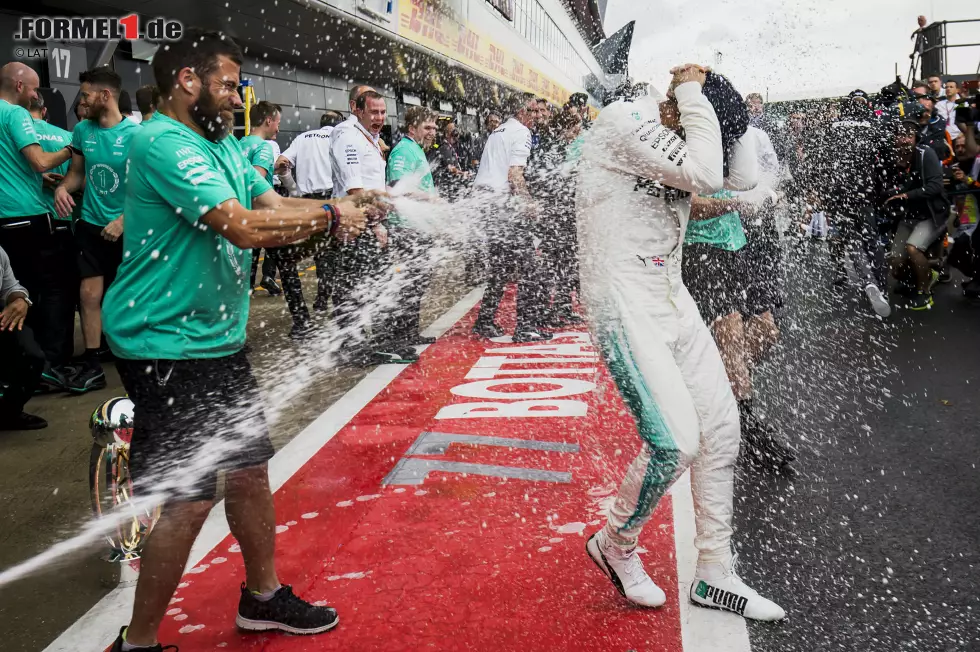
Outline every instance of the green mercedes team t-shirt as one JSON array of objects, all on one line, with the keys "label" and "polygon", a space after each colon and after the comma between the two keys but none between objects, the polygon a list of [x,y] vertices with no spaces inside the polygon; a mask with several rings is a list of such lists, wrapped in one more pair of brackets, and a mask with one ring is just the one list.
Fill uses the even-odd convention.
[{"label": "green mercedes team t-shirt", "polygon": [[244,136],[240,141],[242,151],[246,158],[252,165],[266,170],[266,179],[271,181],[273,177],[274,161],[273,155],[274,153],[271,143],[255,135]]},{"label": "green mercedes team t-shirt", "polygon": [[11,104],[0,98],[0,218],[32,216],[45,213],[47,209],[42,193],[42,175],[33,170],[21,150],[30,145],[39,143],[33,118],[27,110],[20,106]]},{"label": "green mercedes team t-shirt", "polygon": [[72,146],[81,151],[84,158],[86,183],[82,202],[81,219],[99,227],[104,227],[124,213],[125,183],[128,158],[131,140],[143,127],[124,117],[119,124],[109,128],[103,128],[93,120],[81,120],[73,130]]},{"label": "green mercedes team t-shirt", "polygon": [[[405,177],[412,177],[412,182],[418,184],[418,190],[430,194],[436,194],[434,183],[429,164],[424,151],[421,146],[410,137],[404,136],[396,145],[389,154],[387,164],[387,183],[391,185]],[[388,217],[389,224],[400,225],[404,222],[395,213],[390,213]]]},{"label": "green mercedes team t-shirt", "polygon": [[[71,144],[72,133],[51,124],[43,120],[35,120],[34,127],[42,150],[51,153],[56,152]],[[42,193],[47,212],[55,219],[61,219],[56,212],[54,204],[54,191],[42,186]],[[67,161],[61,165],[48,172],[55,174],[66,175],[71,161]],[[70,215],[65,221],[72,221]]]},{"label": "green mercedes team t-shirt", "polygon": [[[688,222],[685,238],[685,244],[701,243],[708,244],[727,251],[738,251],[747,244],[739,212],[735,211],[716,217],[703,220],[692,220]],[[728,200],[736,196],[732,191],[723,190],[710,196],[710,198]]]},{"label": "green mercedes team t-shirt", "polygon": [[151,360],[180,360],[225,357],[241,350],[245,342],[249,303],[251,251],[243,251],[201,222],[199,218],[225,200],[236,199],[248,209],[254,198],[272,189],[245,158],[237,139],[229,135],[215,144],[162,113],[133,138],[130,150],[130,171],[125,194],[126,223],[123,239],[123,261],[103,303],[103,323],[112,352],[122,359]]}]

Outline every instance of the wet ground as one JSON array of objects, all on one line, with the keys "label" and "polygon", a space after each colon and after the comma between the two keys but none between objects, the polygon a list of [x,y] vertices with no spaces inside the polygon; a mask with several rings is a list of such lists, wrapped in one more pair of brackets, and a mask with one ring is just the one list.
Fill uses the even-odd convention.
[{"label": "wet ground", "polygon": [[794,297],[783,322],[785,345],[765,367],[763,389],[771,418],[800,448],[800,478],[792,482],[752,472],[743,472],[737,493],[736,522],[743,576],[771,595],[790,613],[787,621],[777,626],[749,624],[752,649],[760,652],[834,650],[943,652],[980,650],[980,600],[975,588],[980,580],[980,487],[977,464],[980,459],[980,412],[977,391],[980,381],[980,304],[964,298],[957,281],[936,289],[936,308],[929,312],[898,311],[885,325],[865,313],[858,289],[833,290],[826,267],[807,265],[799,268],[811,281],[809,294]]},{"label": "wet ground", "polygon": [[[867,313],[857,290],[834,288],[819,252],[799,257],[786,287],[807,289],[792,293],[780,321],[785,340],[758,372],[759,406],[799,449],[799,477],[793,481],[745,467],[740,470],[736,514],[736,536],[743,577],[786,607],[790,618],[780,625],[749,625],[753,649],[765,652],[831,650],[946,652],[980,650],[980,604],[974,587],[980,580],[980,525],[977,463],[980,446],[976,389],[980,384],[980,305],[963,299],[956,282],[938,289],[936,310],[923,313],[899,311],[885,323]],[[71,531],[88,513],[88,415],[102,400],[122,393],[110,364],[110,389],[80,398],[44,395],[29,405],[53,424],[45,432],[4,434],[0,459],[0,491],[5,526],[0,529],[0,568],[25,559]],[[100,584],[107,567],[94,549],[57,568],[6,588],[0,596],[0,650],[39,651],[109,590]],[[272,428],[276,446],[283,445],[368,372],[347,370],[321,374],[284,411]],[[291,346],[284,301],[257,293],[249,333],[258,378],[263,382],[262,368]],[[435,284],[437,297],[426,299],[427,322],[445,311],[465,290],[454,272]],[[313,298],[311,276],[304,283],[308,298]]]},{"label": "wet ground", "polygon": [[[88,466],[92,440],[88,427],[90,413],[105,400],[125,394],[112,362],[105,365],[108,388],[79,397],[59,394],[35,396],[26,409],[50,421],[47,429],[34,432],[0,433],[0,511],[4,521],[0,529],[0,568],[6,568],[32,556],[71,533],[91,514],[88,481]],[[0,594],[0,649],[4,652],[31,652],[42,649],[110,590],[119,574],[115,566],[99,559],[104,547],[97,546],[48,571],[3,588]],[[300,395],[286,404],[271,427],[271,435],[277,450],[298,434],[336,400],[369,373],[371,368],[343,368],[317,374]],[[287,352],[298,351],[288,337],[291,322],[284,299],[257,289],[253,299],[248,334],[251,361],[263,390],[272,393],[275,380],[262,372]],[[423,304],[423,325],[432,322],[467,292],[455,266],[450,266],[437,276]],[[311,309],[316,287],[315,274],[310,268],[303,273],[304,294]]]}]

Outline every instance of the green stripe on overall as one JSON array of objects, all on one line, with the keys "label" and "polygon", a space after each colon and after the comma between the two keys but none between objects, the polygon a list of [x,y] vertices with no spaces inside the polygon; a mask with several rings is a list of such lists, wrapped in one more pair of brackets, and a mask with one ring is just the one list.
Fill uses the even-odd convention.
[{"label": "green stripe on overall", "polygon": [[625,402],[634,416],[642,439],[650,446],[650,460],[645,471],[635,510],[622,529],[633,527],[637,521],[649,514],[673,481],[680,464],[681,455],[660,410],[635,361],[622,323],[613,328],[603,329],[599,334],[599,344],[609,370]]}]

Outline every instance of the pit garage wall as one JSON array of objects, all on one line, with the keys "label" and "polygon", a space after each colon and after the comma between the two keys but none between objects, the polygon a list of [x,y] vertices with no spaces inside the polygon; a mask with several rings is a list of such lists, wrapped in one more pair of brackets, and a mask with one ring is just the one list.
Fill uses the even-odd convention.
[{"label": "pit garage wall", "polygon": [[[551,61],[519,33],[513,24],[505,18],[486,0],[428,0],[440,3],[455,21],[484,35],[508,52],[557,82],[570,92],[583,91],[585,79],[571,79],[561,68]],[[282,0],[305,6],[327,6],[373,24],[395,36],[399,34],[398,16],[404,7],[411,6],[412,0]],[[538,0],[542,7],[555,22],[564,35],[581,55],[592,74],[599,79],[604,79],[604,73],[592,54],[589,46],[578,31],[572,18],[564,8],[560,0]]]},{"label": "pit garage wall", "polygon": [[[346,112],[348,90],[360,82],[372,83],[388,100],[389,125],[396,126],[399,106],[395,100],[403,90],[416,95],[425,95],[426,88],[399,87],[398,91],[384,84],[385,79],[394,84],[394,77],[386,72],[372,79],[358,78],[353,70],[350,79],[338,77],[336,69],[330,74],[259,56],[252,46],[253,56],[246,56],[242,75],[253,80],[257,97],[281,104],[284,109],[279,144],[284,147],[300,132],[319,127],[319,119],[324,109],[333,108]],[[484,0],[443,0],[456,7],[458,21],[474,24],[512,52],[548,74],[571,90],[580,90],[582,85],[570,80],[548,61]],[[12,35],[16,30],[17,14],[56,15],[79,13],[90,15],[120,15],[128,10],[138,10],[149,16],[157,13],[161,7],[150,7],[132,0],[102,0],[107,4],[96,6],[68,3],[79,11],[67,10],[62,0],[33,5],[29,11],[0,13],[0,44],[15,48]],[[411,0],[392,0],[390,20],[382,20],[358,8],[369,5],[373,0],[331,0],[330,5],[348,16],[358,27],[331,26],[330,32],[341,28],[349,35],[363,32],[363,24],[371,23],[397,40],[398,3]],[[101,48],[101,43],[71,45],[76,49],[73,69],[66,79],[53,79],[54,68],[50,61],[35,61],[44,83],[61,89],[69,109],[77,91],[77,74],[81,59],[85,59],[86,67],[92,64]],[[125,88],[132,94],[140,86],[153,81],[150,63],[133,59],[125,42],[113,56],[113,65],[123,78]],[[237,23],[246,13],[257,18],[263,8],[272,7],[300,9],[325,4],[319,0],[279,0],[278,5],[269,0],[241,0],[230,8]],[[560,23],[567,36],[579,40],[591,68],[594,62],[570,18],[559,5],[559,0],[540,0]],[[190,0],[173,0],[172,13],[188,22],[187,7],[196,5]],[[208,25],[221,17],[214,15],[214,6],[209,6],[202,22]],[[457,99],[453,100],[455,114],[463,113],[463,108]],[[240,41],[249,53],[250,41],[245,39]],[[74,116],[68,115],[68,129],[74,125]],[[257,37],[269,42],[266,32]]]}]

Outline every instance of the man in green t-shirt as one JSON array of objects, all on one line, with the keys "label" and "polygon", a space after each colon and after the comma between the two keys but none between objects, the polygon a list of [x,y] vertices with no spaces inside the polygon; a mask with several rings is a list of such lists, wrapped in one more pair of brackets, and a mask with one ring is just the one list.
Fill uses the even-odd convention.
[{"label": "man in green t-shirt", "polygon": [[[250,133],[241,139],[240,143],[244,154],[259,174],[271,184],[273,183],[275,158],[272,142],[278,134],[281,118],[281,106],[264,100],[252,106],[249,113]],[[259,285],[275,297],[283,292],[275,280],[277,263],[283,274],[283,285],[293,291],[287,293],[287,302],[294,321],[293,330],[305,330],[309,325],[309,314],[303,298],[295,262],[291,265],[284,265],[294,273],[289,274],[280,260],[279,251],[266,249],[266,254],[262,267],[262,277]],[[261,249],[252,252],[251,285],[254,289]],[[295,277],[295,283],[287,283],[287,276],[291,282]],[[299,292],[298,303],[294,295]]]},{"label": "man in green t-shirt", "polygon": [[153,120],[154,116],[161,101],[160,91],[155,84],[146,84],[137,90],[135,96],[138,108],[142,117],[141,125],[145,125]]},{"label": "man in green t-shirt", "polygon": [[70,218],[76,205],[72,195],[84,187],[80,217],[75,226],[75,240],[80,281],[79,303],[85,349],[84,364],[67,380],[67,389],[77,394],[104,388],[107,382],[98,358],[103,332],[101,309],[105,288],[111,285],[123,256],[123,206],[129,149],[132,138],[143,128],[124,117],[119,108],[118,99],[122,89],[121,77],[107,65],[80,73],[79,105],[87,116],[74,127],[71,144],[73,157],[67,174],[55,191],[55,208],[60,218]]},{"label": "man in green t-shirt", "polygon": [[163,652],[156,637],[195,540],[216,499],[218,471],[224,471],[226,517],[243,553],[246,571],[235,624],[242,630],[317,634],[337,625],[337,610],[304,602],[279,582],[274,561],[276,516],[266,465],[273,453],[263,410],[264,402],[244,351],[249,301],[248,275],[251,248],[284,245],[327,231],[341,238],[353,237],[365,228],[365,207],[378,203],[378,194],[329,202],[279,197],[243,156],[238,140],[228,134],[241,101],[238,91],[242,53],[232,39],[220,33],[189,28],[180,40],[157,52],[152,67],[164,100],[154,121],[133,138],[125,197],[126,228],[123,237],[127,254],[104,300],[106,334],[121,378],[137,414],[130,451],[130,470],[136,495],[163,495],[162,512],[143,549],[133,618],[111,647],[111,652],[134,650]]},{"label": "man in green t-shirt", "polygon": [[0,245],[8,254],[12,268],[36,305],[29,313],[27,319],[49,363],[58,360],[60,336],[56,317],[64,280],[51,271],[65,256],[56,233],[57,223],[51,218],[42,190],[42,174],[63,165],[71,156],[71,150],[65,145],[54,151],[45,151],[36,129],[35,121],[29,112],[30,103],[38,99],[39,78],[36,72],[24,64],[15,62],[0,67]]},{"label": "man in green t-shirt", "polygon": [[[46,363],[42,378],[49,386],[64,389],[71,374],[67,365],[72,357],[74,345],[74,320],[79,284],[76,260],[77,256],[72,231],[72,217],[65,219],[58,217],[54,204],[54,189],[67,173],[69,165],[68,161],[44,174],[44,186],[42,191],[48,213],[52,218],[52,230],[51,255],[45,257],[45,266],[54,279],[46,300],[48,322],[42,340]],[[30,111],[41,148],[47,152],[58,152],[71,145],[72,133],[46,122],[47,112],[43,98],[40,94],[36,100],[31,102]]]},{"label": "man in green t-shirt", "polygon": [[[387,352],[414,345],[432,343],[434,339],[421,336],[419,332],[419,312],[422,298],[430,282],[434,263],[430,255],[433,245],[431,239],[411,226],[395,212],[388,215],[388,239],[387,256],[393,270],[398,293],[397,303],[383,315],[377,335],[379,360],[385,360]],[[436,114],[426,107],[414,106],[406,110],[405,121],[406,134],[389,153],[387,165],[387,183],[389,187],[397,187],[419,196],[438,197],[425,150],[432,146],[436,135]]]}]

